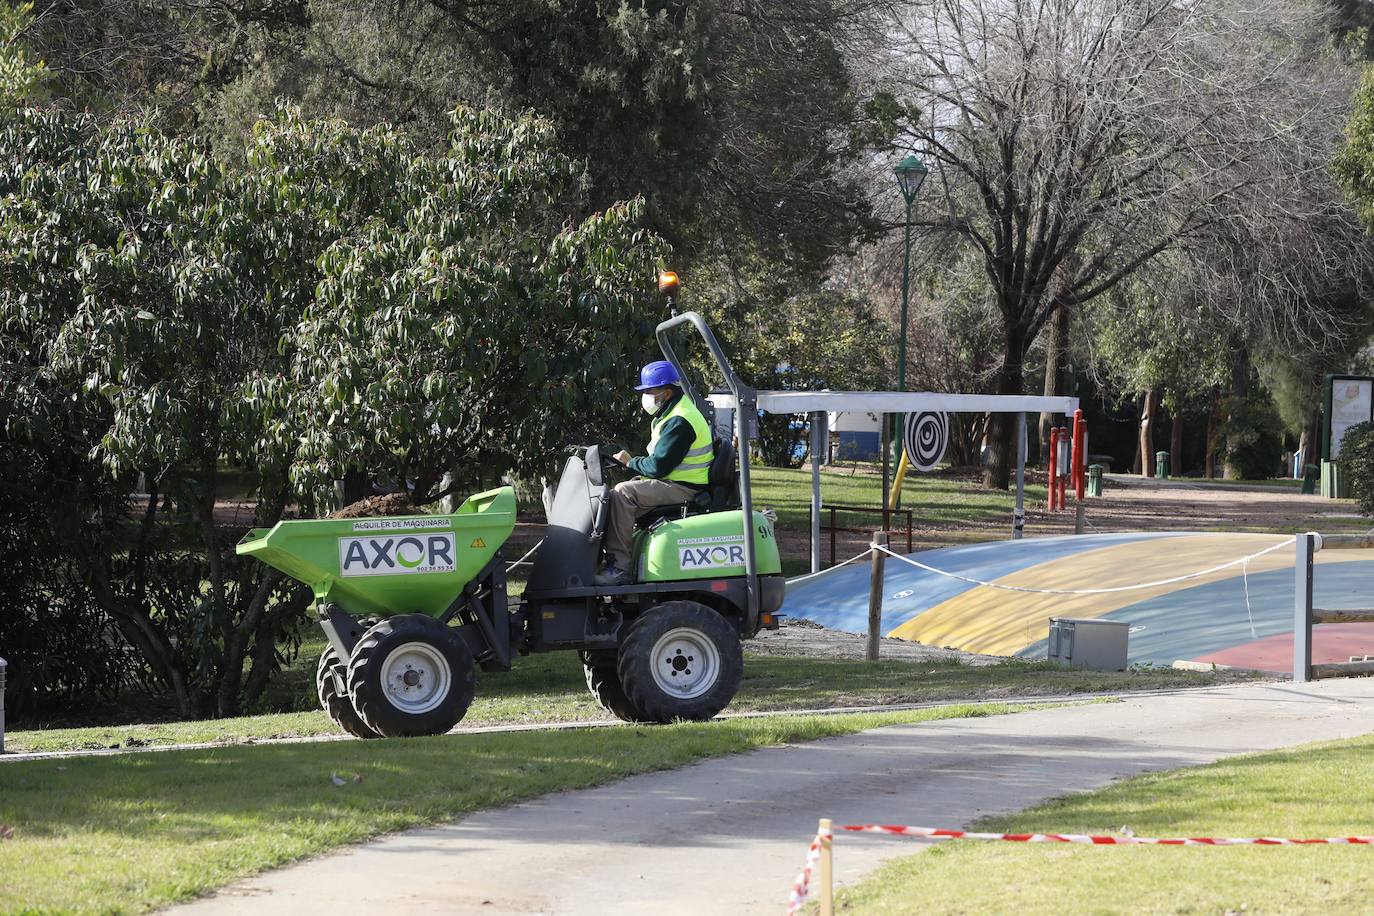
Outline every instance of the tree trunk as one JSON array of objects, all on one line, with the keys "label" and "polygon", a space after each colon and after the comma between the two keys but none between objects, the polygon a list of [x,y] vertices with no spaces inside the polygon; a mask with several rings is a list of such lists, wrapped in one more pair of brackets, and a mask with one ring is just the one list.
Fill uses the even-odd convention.
[{"label": "tree trunk", "polygon": [[[1061,306],[1055,309],[1049,323],[1050,333],[1046,340],[1045,372],[1043,394],[1047,397],[1059,396],[1065,393],[1067,387],[1066,383],[1067,359],[1069,347],[1069,311]],[[1038,418],[1040,467],[1048,467],[1050,431],[1054,423],[1054,415],[1043,411]]]},{"label": "tree trunk", "polygon": [[1171,476],[1178,477],[1182,476],[1184,472],[1183,443],[1184,431],[1184,420],[1181,408],[1176,408],[1171,415],[1170,456],[1170,470]]},{"label": "tree trunk", "polygon": [[[1309,413],[1309,418],[1302,435],[1304,448],[1304,460],[1305,464],[1320,466],[1321,450],[1322,412],[1319,400]],[[1305,475],[1305,467],[1298,467],[1299,475]]]},{"label": "tree trunk", "polygon": [[[1228,408],[1228,427],[1235,428],[1237,415],[1243,412],[1249,389],[1250,364],[1248,356],[1248,349],[1242,345],[1235,349],[1231,367],[1230,393]],[[1241,469],[1226,462],[1223,473],[1226,479],[1241,479]]]},{"label": "tree trunk", "polygon": [[343,506],[349,506],[365,498],[368,490],[369,478],[366,472],[355,468],[351,468],[346,471],[342,480],[343,497],[342,498]]},{"label": "tree trunk", "polygon": [[1220,407],[1219,389],[1215,385],[1210,388],[1209,396],[1208,417],[1206,435],[1204,469],[1205,474],[1208,479],[1216,478],[1216,444],[1217,430]]},{"label": "tree trunk", "polygon": [[1143,478],[1152,476],[1153,470],[1152,462],[1153,458],[1153,432],[1157,416],[1159,403],[1159,393],[1157,388],[1152,387],[1145,392],[1142,404],[1138,447],[1140,458],[1140,474]]},{"label": "tree trunk", "polygon": [[[984,485],[989,488],[1005,490],[1009,488],[1010,479],[1015,460],[1016,422],[1013,414],[1000,411],[990,415],[988,438],[991,446],[991,463],[984,470]],[[1025,346],[1025,330],[1018,325],[1009,325],[1004,330],[1004,354],[1003,363],[998,375],[997,393],[1009,395],[1024,395],[1023,365]]]}]

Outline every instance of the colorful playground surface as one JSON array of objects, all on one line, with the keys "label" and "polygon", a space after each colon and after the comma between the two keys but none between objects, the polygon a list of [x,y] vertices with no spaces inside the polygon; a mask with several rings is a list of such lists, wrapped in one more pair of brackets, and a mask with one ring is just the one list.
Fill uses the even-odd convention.
[{"label": "colorful playground surface", "polygon": [[[1167,665],[1182,661],[1291,672],[1295,552],[1290,535],[1219,533],[1144,533],[1137,532],[1000,541],[911,553],[928,571],[889,556],[885,573],[882,621],[883,634],[976,653],[1043,659],[1050,617],[1097,618],[1129,623],[1129,663]],[[782,613],[843,631],[867,632],[869,564],[861,561],[790,585]],[[1323,608],[1367,607],[1374,592],[1374,555],[1364,550],[1328,550],[1315,554],[1314,605]],[[1320,664],[1374,654],[1374,624],[1349,623],[1314,628],[1313,661]],[[1139,586],[1147,587],[1091,594],[1049,594]]]}]

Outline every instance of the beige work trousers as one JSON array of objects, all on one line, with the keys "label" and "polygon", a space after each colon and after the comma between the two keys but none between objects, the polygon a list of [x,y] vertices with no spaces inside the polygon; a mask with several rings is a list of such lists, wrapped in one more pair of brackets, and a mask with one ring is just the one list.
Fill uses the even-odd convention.
[{"label": "beige work trousers", "polygon": [[641,477],[619,483],[608,494],[610,512],[606,532],[606,550],[610,562],[620,569],[634,574],[631,564],[631,543],[635,522],[639,515],[654,507],[691,502],[697,490],[676,482]]}]

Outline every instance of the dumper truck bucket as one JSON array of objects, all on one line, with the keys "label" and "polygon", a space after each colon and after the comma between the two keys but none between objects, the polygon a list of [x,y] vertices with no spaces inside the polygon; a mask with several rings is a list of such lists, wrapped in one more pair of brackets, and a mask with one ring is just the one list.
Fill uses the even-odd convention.
[{"label": "dumper truck bucket", "polygon": [[237,554],[250,555],[310,587],[319,601],[335,603],[354,615],[386,615],[418,612],[438,617],[484,568],[513,531],[517,507],[512,487],[507,486],[471,496],[451,515],[281,521],[271,529],[251,529],[236,546]]}]

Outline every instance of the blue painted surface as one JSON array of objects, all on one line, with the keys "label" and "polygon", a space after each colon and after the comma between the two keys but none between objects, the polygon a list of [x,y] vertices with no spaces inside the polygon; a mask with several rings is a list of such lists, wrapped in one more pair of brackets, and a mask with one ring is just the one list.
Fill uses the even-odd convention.
[{"label": "blue painted surface", "polygon": [[[1294,573],[1290,568],[1249,575],[1250,610],[1255,623],[1253,637],[1246,611],[1244,578],[1240,576],[1176,591],[1111,612],[1101,619],[1123,621],[1131,625],[1128,659],[1132,663],[1168,665],[1177,660],[1188,660],[1264,638],[1292,633],[1294,598]],[[1334,608],[1366,606],[1374,587],[1374,563],[1360,561],[1320,565],[1314,574],[1314,606]],[[1047,648],[1045,639],[1017,653],[1023,658],[1045,658]]]},{"label": "blue painted surface", "polygon": [[881,440],[879,432],[843,431],[838,433],[839,440],[836,455],[836,460],[873,460],[880,457]]},{"label": "blue painted surface", "polygon": [[[1185,534],[1160,532],[1131,533],[1068,536],[982,543],[913,553],[912,558],[945,571],[988,582],[1045,562],[1100,548]],[[862,562],[789,588],[781,613],[794,618],[810,620],[832,629],[860,633],[867,632],[869,564]],[[889,558],[885,570],[882,632],[886,634],[921,613],[973,587],[970,583],[932,573]]]}]

